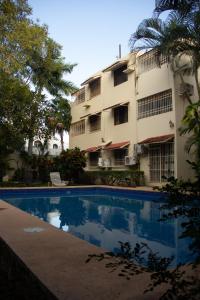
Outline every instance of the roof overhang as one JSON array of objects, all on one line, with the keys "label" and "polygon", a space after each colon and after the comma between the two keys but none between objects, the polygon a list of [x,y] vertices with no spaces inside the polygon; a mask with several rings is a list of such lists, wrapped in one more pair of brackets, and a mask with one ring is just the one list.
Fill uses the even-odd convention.
[{"label": "roof overhang", "polygon": [[103,72],[106,72],[113,71],[119,68],[128,63],[128,60],[120,60],[116,62],[111,65],[103,70]]},{"label": "roof overhang", "polygon": [[81,82],[81,86],[83,86],[90,83],[95,80],[101,78],[101,75],[95,75],[97,76],[93,76],[89,78],[82,83]]},{"label": "roof overhang", "polygon": [[101,111],[97,111],[99,112],[89,113],[80,117],[80,119],[81,119],[92,116],[98,115],[102,112]]},{"label": "roof overhang", "polygon": [[139,142],[138,144],[157,144],[166,143],[173,140],[174,138],[174,134],[167,134],[169,135],[165,135],[153,137],[148,138]]},{"label": "roof overhang", "polygon": [[100,150],[102,148],[99,146],[96,146],[94,147],[87,148],[86,150],[83,151],[90,153],[96,152]]},{"label": "roof overhang", "polygon": [[127,102],[122,102],[108,107],[102,110],[104,110],[104,111],[109,109],[113,109],[120,106],[127,106],[129,104],[129,100],[128,102],[126,101]]},{"label": "roof overhang", "polygon": [[113,143],[112,143],[108,145],[103,149],[108,150],[122,149],[128,147],[130,143],[130,141],[123,141],[125,142]]},{"label": "roof overhang", "polygon": [[78,89],[74,92],[71,93],[71,96],[74,96],[80,92],[81,92],[85,89],[84,88],[83,86],[82,88]]},{"label": "roof overhang", "polygon": [[109,141],[103,142],[99,145],[99,146],[103,148],[108,145],[112,143],[112,141],[110,139]]}]

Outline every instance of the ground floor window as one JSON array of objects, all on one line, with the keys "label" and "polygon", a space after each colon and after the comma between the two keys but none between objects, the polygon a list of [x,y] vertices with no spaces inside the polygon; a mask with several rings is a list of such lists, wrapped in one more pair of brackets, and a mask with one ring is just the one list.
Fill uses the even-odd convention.
[{"label": "ground floor window", "polygon": [[93,152],[89,153],[89,165],[92,166],[98,166],[98,161],[100,156],[100,152],[98,150],[97,152]]},{"label": "ground floor window", "polygon": [[150,171],[150,181],[153,182],[161,182],[166,180],[162,178],[163,176],[167,177],[174,176],[174,144],[175,143],[171,142],[170,143],[158,144],[154,145],[150,145],[149,153]]},{"label": "ground floor window", "polygon": [[118,166],[119,165],[124,165],[125,163],[125,156],[129,155],[128,154],[128,149],[126,148],[122,149],[119,149],[113,150],[114,154],[113,152],[114,156],[114,165]]}]

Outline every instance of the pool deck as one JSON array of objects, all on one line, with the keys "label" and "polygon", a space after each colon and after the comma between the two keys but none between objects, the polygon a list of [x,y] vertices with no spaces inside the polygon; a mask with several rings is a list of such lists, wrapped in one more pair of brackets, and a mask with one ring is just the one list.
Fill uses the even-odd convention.
[{"label": "pool deck", "polygon": [[[98,254],[103,252],[103,250],[75,237],[68,233],[64,232],[41,220],[24,212],[17,208],[3,201],[0,201],[0,238],[9,248],[13,253],[30,271],[52,295],[55,295],[55,299],[66,300],[133,300],[158,300],[162,292],[161,288],[156,289],[153,293],[142,294],[150,281],[148,274],[141,274],[133,277],[129,280],[118,276],[118,272],[111,273],[109,269],[105,268],[105,261],[98,262],[94,260],[88,263],[85,262],[89,254]],[[150,191],[150,188],[139,187],[130,190],[145,190]]]},{"label": "pool deck", "polygon": [[82,185],[74,186],[68,185],[70,186],[57,187],[59,186],[45,186],[39,187],[41,186],[33,187],[0,187],[0,191],[2,188],[2,190],[19,189],[56,189],[54,188],[58,189],[77,188],[98,188],[98,187],[102,188],[119,189],[130,190],[135,191],[133,190],[144,191],[150,192],[154,191],[152,186],[146,186],[128,187],[118,186],[100,185]]}]

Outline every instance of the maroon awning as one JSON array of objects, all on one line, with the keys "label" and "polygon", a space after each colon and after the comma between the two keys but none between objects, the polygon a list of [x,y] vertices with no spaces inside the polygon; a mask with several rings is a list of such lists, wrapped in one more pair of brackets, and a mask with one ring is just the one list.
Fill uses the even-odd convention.
[{"label": "maroon awning", "polygon": [[151,137],[139,142],[138,144],[148,144],[161,143],[165,143],[174,139],[174,134],[169,134],[167,135],[158,136],[154,137]]},{"label": "maroon awning", "polygon": [[122,149],[128,146],[130,143],[129,141],[123,141],[125,142],[113,143],[112,143],[105,147],[104,149],[107,150]]},{"label": "maroon awning", "polygon": [[97,147],[92,147],[88,148],[85,150],[83,151],[91,153],[92,152],[96,152],[102,148],[99,146],[95,146]]}]

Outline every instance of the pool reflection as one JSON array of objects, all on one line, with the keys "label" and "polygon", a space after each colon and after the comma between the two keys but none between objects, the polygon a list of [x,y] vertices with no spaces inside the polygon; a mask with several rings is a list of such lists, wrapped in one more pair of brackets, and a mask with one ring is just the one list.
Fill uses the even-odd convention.
[{"label": "pool reflection", "polygon": [[180,221],[157,222],[163,214],[160,210],[161,203],[148,200],[148,201],[119,197],[108,195],[91,195],[81,196],[79,195],[71,196],[53,197],[10,199],[6,200],[12,204],[31,214],[36,216],[45,221],[84,240],[108,250],[115,251],[119,251],[119,241],[126,242],[130,242],[133,246],[137,242],[147,242],[150,247],[155,251],[159,251],[160,255],[165,256],[175,255],[174,264],[189,261],[188,240],[178,238],[181,232]]}]

